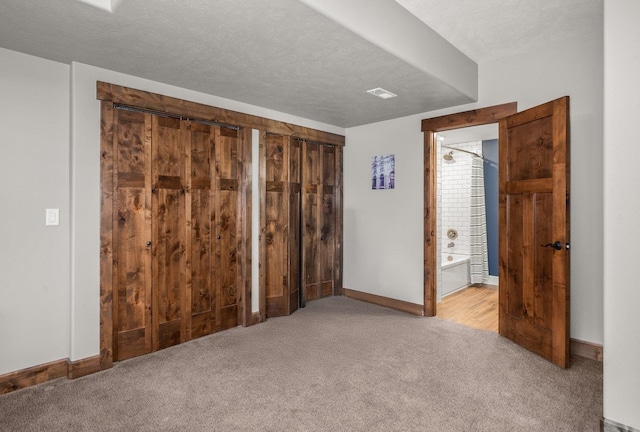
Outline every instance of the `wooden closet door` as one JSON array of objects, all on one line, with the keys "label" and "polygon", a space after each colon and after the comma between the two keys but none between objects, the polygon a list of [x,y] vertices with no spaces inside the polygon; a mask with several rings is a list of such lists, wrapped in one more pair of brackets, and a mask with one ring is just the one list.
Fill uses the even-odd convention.
[{"label": "wooden closet door", "polygon": [[150,194],[151,186],[151,116],[144,113],[114,110],[114,168],[113,213],[113,262],[112,282],[113,290],[113,360],[122,360],[148,353],[152,350],[151,300],[151,230],[150,217],[151,199]]},{"label": "wooden closet door", "polygon": [[185,310],[188,306],[186,294],[186,280],[185,276],[186,262],[186,188],[185,159],[183,149],[183,134],[181,129],[185,124],[178,119],[152,116],[153,121],[152,134],[152,243],[153,247],[152,262],[153,307],[152,312],[154,350],[162,349],[183,342],[187,339],[187,323]]},{"label": "wooden closet door", "polygon": [[285,136],[268,134],[265,146],[265,211],[264,244],[266,261],[265,265],[266,281],[266,317],[286,316],[298,309],[300,277],[300,154],[301,146],[299,140]]},{"label": "wooden closet door", "polygon": [[289,298],[289,314],[297,310],[300,302],[301,290],[301,264],[302,260],[301,241],[301,184],[302,180],[301,165],[302,142],[295,138],[290,138],[289,162],[288,166],[289,172],[289,187],[288,242],[289,265],[288,272]]},{"label": "wooden closet door", "polygon": [[189,242],[186,277],[187,295],[190,299],[190,331],[189,340],[213,333],[216,329],[216,321],[218,314],[214,269],[213,234],[212,236],[215,213],[213,189],[215,185],[212,166],[215,154],[215,138],[217,127],[198,123],[188,122],[186,127],[187,133],[187,139],[185,143],[185,152],[187,156],[188,187],[187,196],[187,213],[190,218],[190,227],[187,227],[187,238]]},{"label": "wooden closet door", "polygon": [[214,218],[215,224],[215,265],[214,272],[217,283],[217,298],[219,302],[220,311],[217,323],[220,330],[231,328],[237,326],[239,322],[239,310],[238,306],[240,299],[238,288],[239,272],[238,249],[242,239],[239,234],[238,217],[238,211],[240,204],[239,183],[238,179],[240,174],[239,157],[239,148],[240,142],[238,130],[222,127],[217,127],[215,133],[215,166],[214,191],[215,213]]},{"label": "wooden closet door", "polygon": [[335,210],[336,188],[336,152],[334,147],[326,145],[305,142],[303,146],[302,169],[303,176],[302,193],[302,215],[303,223],[302,234],[304,291],[305,301],[312,300],[333,295],[334,285],[334,270],[336,249],[336,214]]},{"label": "wooden closet door", "polygon": [[336,147],[325,145],[320,146],[322,162],[321,169],[321,185],[319,186],[320,206],[318,211],[321,215],[321,224],[318,238],[320,266],[319,272],[320,296],[324,297],[333,295],[335,286],[334,281],[334,277],[335,271],[334,267],[336,251],[336,224],[337,224],[335,207],[336,199]]}]

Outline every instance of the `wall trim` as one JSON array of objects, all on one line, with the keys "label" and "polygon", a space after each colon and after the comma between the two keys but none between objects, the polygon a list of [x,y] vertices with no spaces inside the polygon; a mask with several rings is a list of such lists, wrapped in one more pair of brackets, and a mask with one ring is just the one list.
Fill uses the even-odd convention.
[{"label": "wall trim", "polygon": [[600,431],[603,432],[640,432],[638,429],[615,422],[611,420],[605,419],[607,418],[602,418],[600,422]]},{"label": "wall trim", "polygon": [[0,376],[0,395],[15,391],[63,377],[70,379],[75,379],[100,371],[100,355],[74,361],[67,358],[54,361],[7,373]]},{"label": "wall trim", "polygon": [[101,358],[99,354],[95,356],[75,361],[72,361],[69,359],[66,360],[68,369],[67,376],[70,379],[76,379],[97,372],[101,371],[100,362]]},{"label": "wall trim", "polygon": [[104,101],[157,111],[225,124],[233,125],[251,129],[266,130],[271,132],[338,146],[345,146],[345,137],[341,135],[283,122],[253,115],[171,97],[150,92],[98,81],[97,86],[97,99]]},{"label": "wall trim", "polygon": [[579,356],[585,358],[602,362],[603,360],[603,346],[598,344],[591,343],[576,339],[570,339],[570,349],[571,355],[575,356]]},{"label": "wall trim", "polygon": [[368,293],[345,288],[342,288],[342,295],[349,298],[374,304],[419,316],[423,316],[423,305],[408,302]]},{"label": "wall trim", "polygon": [[263,317],[264,314],[260,311],[256,312],[253,312],[251,316],[251,320],[249,322],[247,326],[251,326],[256,325],[262,323],[266,321],[266,317]]}]

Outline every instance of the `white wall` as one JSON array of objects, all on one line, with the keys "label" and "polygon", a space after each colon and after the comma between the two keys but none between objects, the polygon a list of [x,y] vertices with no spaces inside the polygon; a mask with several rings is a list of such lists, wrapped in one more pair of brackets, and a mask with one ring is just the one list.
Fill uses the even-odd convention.
[{"label": "white wall", "polygon": [[604,316],[605,340],[604,363],[604,417],[608,419],[640,430],[640,316],[638,309],[640,302],[640,290],[638,286],[638,246],[640,242],[640,227],[638,223],[639,201],[637,187],[640,182],[640,171],[637,166],[640,159],[640,130],[637,125],[640,117],[640,57],[637,44],[640,39],[640,3],[636,0],[605,0],[605,30],[604,34],[605,64],[605,98],[604,197]]},{"label": "white wall", "polygon": [[[0,199],[1,204],[0,221],[0,375],[27,367],[67,357],[69,340],[69,66],[0,48]],[[45,208],[58,208],[60,212],[60,226],[45,226]]]},{"label": "white wall", "polygon": [[[517,100],[519,111],[568,94],[571,98],[571,238],[571,337],[599,344],[603,342],[602,293],[603,236],[602,231],[602,155],[603,77],[602,28],[594,28],[592,37],[554,45],[544,49],[479,65],[479,101],[474,104],[347,129],[346,133],[344,191],[345,198],[344,257],[344,283],[347,288],[420,304],[423,304],[423,138],[420,128],[420,119]],[[367,169],[371,154],[396,153],[396,191],[370,191]]]},{"label": "white wall", "polygon": [[[74,219],[72,238],[72,332],[70,357],[73,361],[99,354],[99,301],[100,165],[99,153],[100,143],[100,104],[96,97],[96,80],[135,88],[187,100],[291,123],[339,134],[344,134],[344,129],[263,108],[180,88],[79,63],[71,63],[72,107],[72,185],[73,189],[72,202],[72,211]],[[252,295],[257,298],[257,292]]]}]

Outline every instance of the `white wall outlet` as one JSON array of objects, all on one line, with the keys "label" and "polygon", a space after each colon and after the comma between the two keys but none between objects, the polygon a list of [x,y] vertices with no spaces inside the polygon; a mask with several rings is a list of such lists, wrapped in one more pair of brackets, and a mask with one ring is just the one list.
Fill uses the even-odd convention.
[{"label": "white wall outlet", "polygon": [[55,226],[59,225],[59,209],[46,209],[46,225],[49,226]]}]

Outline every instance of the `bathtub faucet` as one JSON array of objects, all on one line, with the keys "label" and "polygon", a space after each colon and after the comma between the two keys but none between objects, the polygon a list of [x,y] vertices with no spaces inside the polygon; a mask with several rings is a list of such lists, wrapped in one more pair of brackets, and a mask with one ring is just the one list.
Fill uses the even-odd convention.
[{"label": "bathtub faucet", "polygon": [[453,248],[455,246],[454,242],[449,242],[451,243],[448,243],[447,247],[449,248]]}]

